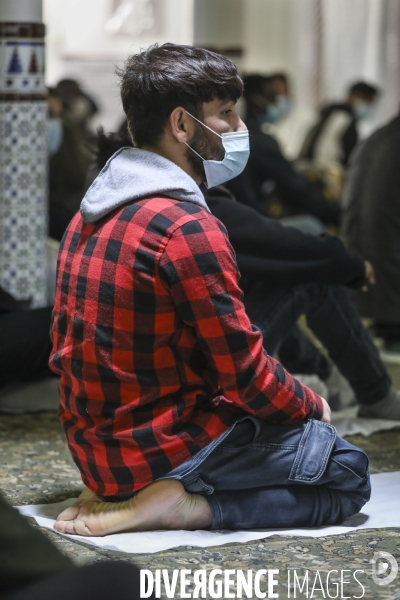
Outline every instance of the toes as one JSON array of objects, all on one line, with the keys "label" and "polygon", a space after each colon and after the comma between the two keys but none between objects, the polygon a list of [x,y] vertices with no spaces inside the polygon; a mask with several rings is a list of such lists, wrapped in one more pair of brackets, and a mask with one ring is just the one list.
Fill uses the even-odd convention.
[{"label": "toes", "polygon": [[57,531],[61,533],[73,535],[76,535],[76,533],[74,525],[75,521],[67,521],[57,520],[54,525],[53,528]]},{"label": "toes", "polygon": [[91,532],[84,521],[80,519],[77,519],[74,523],[74,527],[76,534],[83,536],[91,536],[95,535],[95,534]]},{"label": "toes", "polygon": [[73,521],[78,515],[80,509],[79,505],[74,505],[66,509],[58,515],[57,521]]}]

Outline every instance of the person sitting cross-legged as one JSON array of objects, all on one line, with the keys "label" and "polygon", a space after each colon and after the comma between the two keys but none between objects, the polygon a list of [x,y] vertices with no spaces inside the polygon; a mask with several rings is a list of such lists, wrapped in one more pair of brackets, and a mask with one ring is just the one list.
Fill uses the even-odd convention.
[{"label": "person sitting cross-legged", "polygon": [[76,504],[59,515],[55,527],[57,531],[85,535],[104,535],[117,532],[162,529],[244,529],[319,525],[337,523],[358,512],[371,495],[366,453],[338,437],[330,422],[330,410],[326,401],[296,380],[264,350],[261,332],[251,325],[243,304],[235,255],[223,224],[211,214],[199,186],[205,179],[211,188],[242,172],[248,157],[248,131],[234,108],[243,84],[231,60],[201,48],[168,44],[152,47],[129,58],[122,73],[122,99],[135,147],[122,149],[112,157],[91,186],[63,238],[59,253],[57,285],[51,332],[53,344],[50,367],[60,375],[60,413],[70,450],[87,487]]}]

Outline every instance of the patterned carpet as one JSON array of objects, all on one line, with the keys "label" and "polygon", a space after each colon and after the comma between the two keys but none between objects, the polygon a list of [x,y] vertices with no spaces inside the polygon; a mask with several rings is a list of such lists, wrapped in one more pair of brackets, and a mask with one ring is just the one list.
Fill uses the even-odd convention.
[{"label": "patterned carpet", "polygon": [[[344,597],[358,596],[365,598],[400,599],[400,579],[399,575],[389,586],[379,586],[372,582],[370,561],[375,551],[385,551],[400,559],[400,529],[391,529],[363,530],[338,536],[314,539],[303,537],[273,537],[244,544],[233,544],[212,548],[181,547],[151,555],[140,554],[128,555],[94,548],[82,543],[73,542],[51,531],[43,530],[60,550],[69,556],[78,564],[115,558],[134,562],[141,568],[188,569],[253,569],[279,569],[279,585],[276,589],[282,598],[294,597],[292,592],[290,596],[287,585],[288,569],[296,571],[301,577],[308,568],[312,587],[317,570],[323,579],[330,570],[349,570],[362,569],[366,572],[357,576],[365,589],[364,595],[360,586],[348,573],[351,583],[345,585]],[[2,459],[0,467],[0,487],[11,503],[17,505],[60,501],[78,494],[82,486],[79,474],[71,459],[56,415],[51,412],[33,415],[11,416],[0,415],[0,448]],[[372,473],[400,470],[400,431],[377,433],[370,437],[353,436],[348,440],[365,450],[369,455]],[[390,371],[396,385],[400,389],[400,366],[390,366]],[[318,584],[312,598],[324,598],[323,591],[317,591]],[[297,591],[297,598],[308,597]],[[330,592],[334,598],[333,587]]]}]

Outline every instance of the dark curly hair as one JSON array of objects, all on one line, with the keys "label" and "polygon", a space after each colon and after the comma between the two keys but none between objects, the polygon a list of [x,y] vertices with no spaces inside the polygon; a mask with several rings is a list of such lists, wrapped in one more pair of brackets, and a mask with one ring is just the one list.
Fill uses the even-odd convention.
[{"label": "dark curly hair", "polygon": [[243,83],[233,62],[224,56],[201,48],[167,43],[160,46],[156,44],[143,51],[128,58],[123,69],[119,71],[121,82],[121,95],[123,107],[127,117],[129,131],[137,147],[156,144],[164,131],[167,119],[175,107],[182,106],[198,118],[202,118],[202,103],[211,101],[216,98],[236,101],[242,94]]}]

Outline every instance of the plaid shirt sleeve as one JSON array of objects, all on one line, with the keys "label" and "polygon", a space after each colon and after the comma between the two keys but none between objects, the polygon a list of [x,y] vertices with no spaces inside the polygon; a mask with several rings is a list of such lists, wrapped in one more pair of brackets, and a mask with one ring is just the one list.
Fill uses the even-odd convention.
[{"label": "plaid shirt sleeve", "polygon": [[289,424],[295,421],[313,417],[320,420],[323,409],[321,398],[286,372],[280,363],[265,353],[261,332],[251,325],[242,302],[242,292],[238,283],[240,275],[237,268],[234,251],[228,240],[225,228],[217,219],[208,215],[177,227],[170,236],[159,262],[159,275],[174,300],[178,317],[195,332],[197,343],[207,360],[207,369],[221,393],[220,401],[231,403],[238,409],[272,422]]}]

